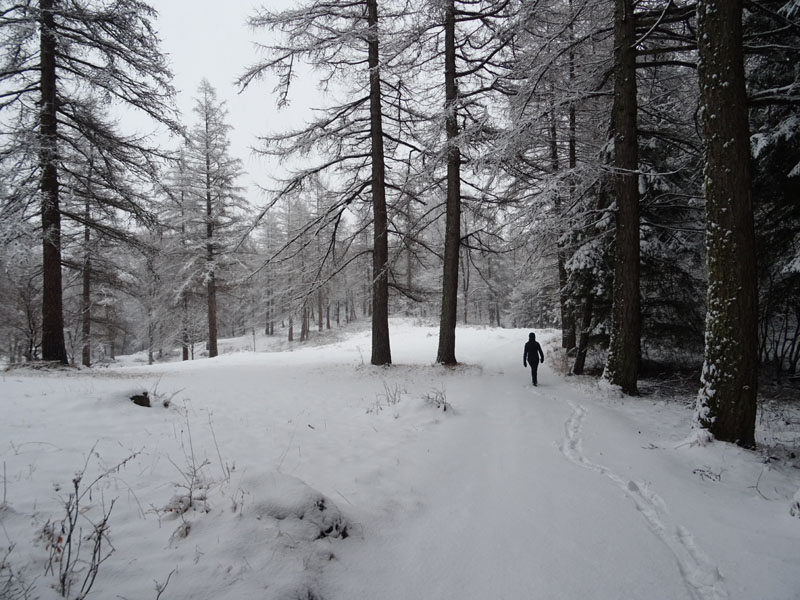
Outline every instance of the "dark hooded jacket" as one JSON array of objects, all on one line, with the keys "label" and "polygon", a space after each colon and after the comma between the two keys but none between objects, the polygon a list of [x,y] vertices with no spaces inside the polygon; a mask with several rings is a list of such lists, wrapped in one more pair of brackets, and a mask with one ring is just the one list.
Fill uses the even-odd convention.
[{"label": "dark hooded jacket", "polygon": [[540,362],[544,362],[544,357],[542,349],[539,343],[535,339],[535,334],[530,332],[529,341],[524,345],[523,363],[526,367],[529,361],[532,364],[536,364]]}]

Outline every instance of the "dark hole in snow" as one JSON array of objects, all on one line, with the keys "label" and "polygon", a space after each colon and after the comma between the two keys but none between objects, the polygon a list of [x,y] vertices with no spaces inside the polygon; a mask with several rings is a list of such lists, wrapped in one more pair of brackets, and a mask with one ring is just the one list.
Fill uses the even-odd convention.
[{"label": "dark hole in snow", "polygon": [[347,525],[338,521],[325,529],[320,531],[320,533],[317,539],[324,539],[330,537],[344,539],[349,536],[347,528]]},{"label": "dark hole in snow", "polygon": [[148,391],[145,391],[140,394],[136,394],[130,397],[130,398],[136,405],[144,407],[151,407]]}]

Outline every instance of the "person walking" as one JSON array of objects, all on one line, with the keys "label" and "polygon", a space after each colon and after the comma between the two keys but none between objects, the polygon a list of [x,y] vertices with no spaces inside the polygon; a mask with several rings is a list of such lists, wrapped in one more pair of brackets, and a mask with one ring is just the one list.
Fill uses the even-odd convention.
[{"label": "person walking", "polygon": [[538,385],[537,374],[539,362],[544,362],[544,355],[541,346],[536,340],[535,334],[531,332],[529,335],[529,340],[525,345],[523,355],[523,364],[526,368],[530,364],[532,379],[532,383],[535,387]]}]

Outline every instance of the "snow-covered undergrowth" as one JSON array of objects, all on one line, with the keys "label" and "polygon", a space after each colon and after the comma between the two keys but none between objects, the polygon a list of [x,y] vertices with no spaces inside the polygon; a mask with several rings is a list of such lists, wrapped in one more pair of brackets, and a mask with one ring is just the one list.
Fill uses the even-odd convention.
[{"label": "snow-covered undergrowth", "polygon": [[[533,598],[796,599],[800,585],[800,520],[791,515],[800,481],[796,431],[778,432],[775,420],[761,419],[761,440],[780,440],[780,456],[717,443],[702,447],[688,445],[692,409],[684,400],[654,395],[631,399],[601,389],[590,379],[561,377],[546,364],[540,368],[539,387],[532,388],[520,357],[528,331],[461,327],[457,333],[459,368],[434,367],[437,330],[398,320],[392,323],[393,368],[368,366],[370,332],[341,330],[322,343],[291,346],[261,337],[226,341],[220,358],[146,365],[137,356],[105,368],[58,371],[16,369],[4,372],[0,386],[0,454],[3,463],[0,598],[58,598],[61,587],[74,599],[89,582],[89,598],[335,600],[432,598]],[[147,391],[151,408],[136,406],[130,398]],[[553,333],[537,332],[545,343]]]}]

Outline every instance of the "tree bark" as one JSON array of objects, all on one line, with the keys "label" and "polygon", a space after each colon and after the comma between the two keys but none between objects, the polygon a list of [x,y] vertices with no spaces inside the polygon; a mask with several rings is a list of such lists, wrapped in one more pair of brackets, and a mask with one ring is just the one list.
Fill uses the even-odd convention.
[{"label": "tree bark", "polygon": [[697,421],[718,440],[733,442],[745,447],[755,447],[755,432],[758,358],[757,291],[753,214],[751,192],[749,128],[743,64],[742,31],[742,0],[701,0],[697,6],[698,22],[699,78],[705,150],[706,240],[708,276],[705,357],[697,406]]},{"label": "tree bark", "polygon": [[572,369],[572,374],[577,375],[583,374],[585,365],[585,361],[588,349],[593,312],[593,296],[589,287],[587,287],[587,292],[583,301],[583,307],[580,334],[578,338],[575,359]]},{"label": "tree bark", "polygon": [[377,0],[367,0],[368,25],[370,29],[368,45],[368,62],[370,73],[370,126],[372,173],[373,233],[372,306],[372,342],[371,365],[388,365],[392,363],[388,321],[388,222],[386,202],[381,90],[379,59],[378,7]]},{"label": "tree bark", "polygon": [[615,17],[615,79],[613,109],[615,192],[617,205],[616,216],[616,242],[614,288],[610,345],[604,377],[611,383],[620,386],[623,392],[633,395],[638,393],[637,384],[640,350],[640,309],[639,286],[640,257],[639,234],[638,149],[636,126],[637,116],[637,92],[635,66],[635,26],[632,0],[616,0]]},{"label": "tree bark", "polygon": [[455,27],[456,20],[454,0],[447,0],[445,4],[445,72],[447,156],[447,181],[446,214],[441,312],[438,349],[436,362],[445,365],[457,365],[455,353],[455,334],[457,317],[458,277],[460,238],[461,203],[460,184],[460,170],[461,158],[457,140],[459,133],[457,114],[458,92],[456,66]]},{"label": "tree bark", "polygon": [[[567,273],[565,265],[567,256],[562,237],[560,234],[557,243],[558,248],[557,263],[559,282],[559,298],[560,318],[562,333],[562,348],[568,351],[574,351],[576,342],[575,319],[567,291]],[[558,147],[558,120],[555,103],[551,102],[550,107],[550,157],[552,173],[556,177],[560,170],[560,165]],[[556,190],[554,201],[556,215],[563,220],[561,194]],[[570,119],[574,116],[570,107]],[[574,148],[570,139],[570,151]],[[572,119],[569,123],[573,124]]]},{"label": "tree bark", "polygon": [[[92,263],[90,255],[89,246],[91,237],[88,225],[84,225],[84,242],[85,252],[82,275],[82,304],[81,308],[82,330],[82,365],[86,367],[91,366],[91,275]],[[88,221],[90,211],[88,198],[85,205],[85,217]]]},{"label": "tree bark", "polygon": [[55,24],[53,14],[54,0],[40,0],[41,21],[40,46],[40,82],[41,96],[40,119],[40,165],[42,173],[40,185],[42,209],[43,262],[42,319],[42,359],[46,361],[57,361],[64,364],[68,363],[64,334],[63,303],[63,290],[61,266],[61,225],[58,176],[56,163],[57,157],[57,120],[56,109],[57,97]]},{"label": "tree bark", "polygon": [[[562,328],[563,332],[562,345],[568,352],[576,351],[577,339],[576,326],[577,310],[568,294],[564,290],[568,283],[568,274],[566,270],[566,249],[562,247],[559,256],[559,276],[561,288],[562,312]],[[576,181],[577,153],[576,149],[577,127],[576,105],[575,101],[570,101],[568,111],[568,146],[569,190],[569,205],[574,206],[576,191]],[[575,57],[574,46],[571,46],[569,54],[569,79],[571,90],[575,77]],[[569,34],[571,44],[574,43],[574,20],[570,19]],[[572,14],[572,0],[569,5]]]},{"label": "tree bark", "polygon": [[182,354],[182,361],[189,361],[189,348],[190,344],[189,325],[189,313],[188,298],[186,293],[184,290],[181,295],[182,299],[181,305],[182,307],[182,334],[181,338]]}]

